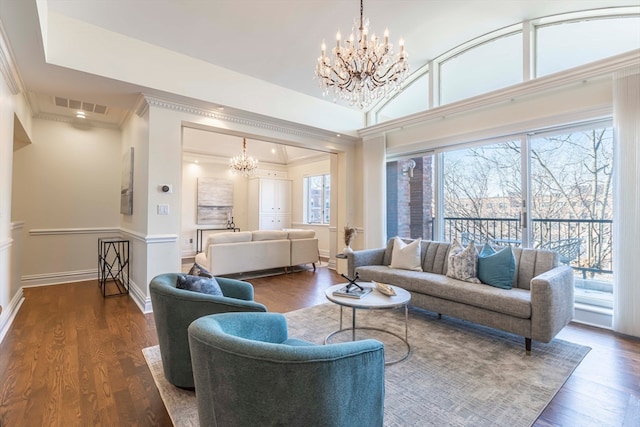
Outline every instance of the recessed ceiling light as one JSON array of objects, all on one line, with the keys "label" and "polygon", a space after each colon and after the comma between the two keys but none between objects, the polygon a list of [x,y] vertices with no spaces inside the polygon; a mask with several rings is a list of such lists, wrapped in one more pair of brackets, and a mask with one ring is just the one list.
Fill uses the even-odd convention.
[{"label": "recessed ceiling light", "polygon": [[86,117],[85,112],[83,111],[77,111],[76,113],[76,117],[81,119],[85,119]]},{"label": "recessed ceiling light", "polygon": [[341,137],[341,134],[336,134],[336,135],[338,138]]}]

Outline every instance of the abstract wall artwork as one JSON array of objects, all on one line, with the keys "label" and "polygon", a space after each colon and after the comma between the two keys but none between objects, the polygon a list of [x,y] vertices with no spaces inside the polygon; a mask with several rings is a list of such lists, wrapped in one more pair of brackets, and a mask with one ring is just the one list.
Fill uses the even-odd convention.
[{"label": "abstract wall artwork", "polygon": [[231,219],[233,204],[233,181],[224,179],[205,177],[199,177],[197,183],[198,192],[197,211],[197,225],[208,225],[219,228],[226,228],[227,222]]},{"label": "abstract wall artwork", "polygon": [[120,213],[126,215],[132,215],[133,211],[133,181],[134,149],[132,146],[130,150],[126,151],[123,157],[121,173],[121,202]]}]

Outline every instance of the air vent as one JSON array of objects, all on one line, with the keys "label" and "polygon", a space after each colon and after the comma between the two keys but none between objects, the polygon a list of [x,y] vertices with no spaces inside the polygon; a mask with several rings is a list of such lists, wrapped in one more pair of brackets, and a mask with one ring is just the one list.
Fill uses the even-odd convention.
[{"label": "air vent", "polygon": [[98,114],[106,115],[109,107],[92,103],[69,99],[61,97],[56,96],[54,100],[55,105],[61,107],[68,108],[76,110],[81,110]]}]

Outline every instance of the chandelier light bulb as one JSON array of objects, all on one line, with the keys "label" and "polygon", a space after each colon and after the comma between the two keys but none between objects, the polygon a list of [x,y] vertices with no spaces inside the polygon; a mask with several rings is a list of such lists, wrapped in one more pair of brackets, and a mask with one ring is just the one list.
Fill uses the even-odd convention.
[{"label": "chandelier light bulb", "polygon": [[330,53],[326,53],[326,46],[323,41],[321,48],[321,55],[318,59],[315,73],[320,85],[324,96],[329,96],[332,92],[335,98],[341,98],[350,104],[364,109],[376,100],[397,90],[408,75],[409,70],[408,57],[402,38],[399,42],[399,52],[396,56],[393,51],[393,45],[389,43],[389,29],[384,30],[384,39],[380,40],[374,33],[369,31],[369,20],[363,16],[363,0],[360,1],[360,17],[354,21],[352,32],[345,43],[341,45],[341,34],[339,30],[336,35],[336,46]]}]

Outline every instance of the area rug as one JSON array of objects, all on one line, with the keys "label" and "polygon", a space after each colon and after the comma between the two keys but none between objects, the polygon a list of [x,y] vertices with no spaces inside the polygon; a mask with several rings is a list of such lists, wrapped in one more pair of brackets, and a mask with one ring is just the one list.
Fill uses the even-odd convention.
[{"label": "area rug", "polygon": [[[532,425],[560,388],[589,351],[587,347],[556,339],[548,344],[534,342],[531,354],[526,356],[523,338],[455,319],[444,317],[440,319],[433,313],[411,308],[409,315],[409,339],[411,354],[405,361],[385,367],[385,426],[502,426],[515,427]],[[171,419],[176,427],[198,426],[198,417],[194,392],[179,389],[167,383],[163,376],[159,350],[157,346],[142,349]],[[327,335],[338,328],[340,307],[328,303],[284,314],[287,318],[291,336],[321,344]],[[357,325],[381,328],[404,336],[404,315],[402,310],[358,310]],[[407,348],[392,335],[366,330],[358,331],[357,338],[372,337],[385,342],[385,359],[397,360]],[[332,337],[332,342],[351,339],[351,332],[342,332]],[[345,325],[350,324],[351,310],[344,309]]]}]

